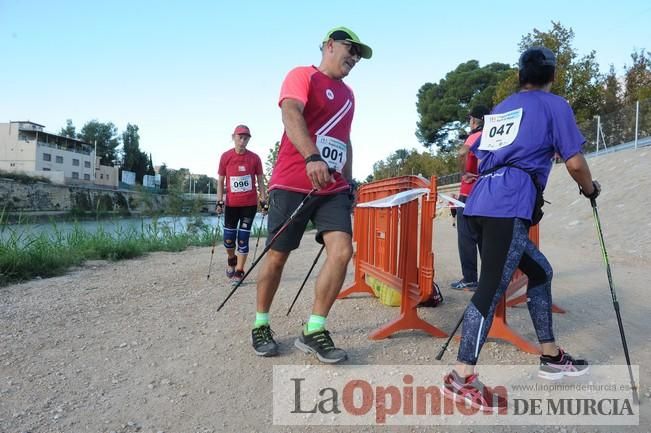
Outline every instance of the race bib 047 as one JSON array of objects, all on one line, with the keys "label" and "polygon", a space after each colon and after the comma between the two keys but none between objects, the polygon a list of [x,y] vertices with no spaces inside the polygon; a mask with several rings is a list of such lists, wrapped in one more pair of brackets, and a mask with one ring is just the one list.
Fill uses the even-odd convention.
[{"label": "race bib 047", "polygon": [[524,109],[520,108],[506,113],[489,115],[484,116],[485,122],[482,133],[481,140],[478,150],[494,151],[512,144],[517,136]]},{"label": "race bib 047", "polygon": [[342,141],[332,137],[323,135],[318,135],[316,139],[316,145],[324,161],[327,163],[329,167],[334,169],[338,172],[341,173],[346,162],[347,158],[347,144]]},{"label": "race bib 047", "polygon": [[253,186],[251,174],[248,174],[243,176],[230,176],[230,192],[237,193],[242,192],[246,192],[251,191]]}]

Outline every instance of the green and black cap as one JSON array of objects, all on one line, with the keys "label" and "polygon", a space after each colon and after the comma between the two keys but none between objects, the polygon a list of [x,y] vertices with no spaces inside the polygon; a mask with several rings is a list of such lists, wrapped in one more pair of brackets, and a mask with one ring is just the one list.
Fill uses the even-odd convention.
[{"label": "green and black cap", "polygon": [[362,43],[357,35],[349,29],[345,27],[336,27],[327,32],[323,40],[324,43],[331,39],[338,41],[348,41],[360,47],[361,51],[361,57],[365,59],[371,59],[373,51],[368,45]]}]

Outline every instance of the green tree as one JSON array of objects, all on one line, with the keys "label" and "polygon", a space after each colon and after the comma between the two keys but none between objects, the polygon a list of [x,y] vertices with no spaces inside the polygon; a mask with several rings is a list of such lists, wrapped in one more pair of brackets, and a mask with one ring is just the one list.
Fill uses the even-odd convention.
[{"label": "green tree", "polygon": [[150,153],[148,157],[148,160],[146,169],[145,174],[151,175],[155,175],[156,174],[155,171],[153,160],[151,153]]},{"label": "green tree", "polygon": [[639,100],[643,100],[651,97],[651,52],[640,50],[640,53],[634,51],[631,55],[633,63],[630,67],[625,67],[625,85],[624,98],[626,103],[631,104]]},{"label": "green tree", "polygon": [[167,190],[168,188],[169,172],[169,170],[166,163],[162,163],[159,169],[159,174],[161,178],[161,189]]},{"label": "green tree", "polygon": [[278,140],[269,150],[265,164],[265,178],[266,176],[265,182],[267,182],[270,177],[277,160],[279,149],[280,143]]},{"label": "green tree", "polygon": [[139,129],[137,125],[127,124],[126,129],[122,135],[122,168],[129,171],[137,172],[141,152],[139,146]]},{"label": "green tree", "polygon": [[92,145],[97,144],[97,154],[101,159],[101,164],[114,166],[118,161],[118,153],[116,149],[120,143],[117,129],[112,122],[102,123],[96,120],[91,120],[83,126],[78,138],[91,144]]},{"label": "green tree", "polygon": [[[533,46],[544,46],[550,49],[555,53],[557,60],[556,73],[554,82],[550,91],[568,100],[574,111],[579,123],[590,119],[601,110],[604,105],[604,79],[599,72],[599,66],[595,59],[595,50],[580,58],[572,45],[575,34],[571,28],[566,28],[559,22],[552,21],[552,28],[548,31],[533,30],[533,32],[523,36],[519,45],[520,53]],[[506,86],[500,86],[501,89]]]},{"label": "green tree", "polygon": [[373,166],[373,174],[366,178],[366,182],[384,179],[385,178],[408,175],[419,175],[428,178],[434,175],[441,176],[456,172],[457,168],[456,157],[454,153],[441,153],[434,155],[429,151],[424,151],[421,153],[415,149],[408,151],[405,149],[399,149],[384,160],[376,162]]},{"label": "green tree", "polygon": [[417,110],[419,117],[416,134],[419,141],[426,147],[434,146],[444,153],[452,151],[455,147],[458,140],[456,132],[467,123],[467,114],[472,106],[480,104],[491,107],[497,86],[511,69],[510,65],[499,63],[494,63],[481,67],[477,60],[469,60],[450,72],[438,83],[426,83],[419,90],[417,96]]},{"label": "green tree", "polygon": [[140,150],[139,143],[139,129],[137,125],[127,124],[126,130],[122,133],[122,141],[123,145],[122,152],[122,169],[134,172],[136,173],[136,180],[138,183],[142,183],[145,174],[153,174],[153,164],[151,164],[151,156]]},{"label": "green tree", "polygon": [[71,119],[67,119],[66,122],[66,127],[61,129],[59,133],[59,135],[72,138],[77,138],[76,129]]},{"label": "green tree", "polygon": [[622,98],[622,87],[615,72],[614,65],[611,64],[609,72],[604,79],[604,104],[601,110],[605,113],[611,113],[619,110],[623,107]]}]

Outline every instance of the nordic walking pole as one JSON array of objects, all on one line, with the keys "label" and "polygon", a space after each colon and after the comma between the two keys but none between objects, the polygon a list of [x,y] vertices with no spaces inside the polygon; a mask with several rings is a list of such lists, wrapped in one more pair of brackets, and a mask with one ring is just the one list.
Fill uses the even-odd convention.
[{"label": "nordic walking pole", "polygon": [[304,198],[286,221],[269,241],[259,257],[254,261],[249,269],[237,283],[217,309],[218,313],[234,293],[241,285],[250,273],[269,250],[275,241],[286,229],[295,218],[304,205],[317,189],[313,188]]},{"label": "nordic walking pole", "polygon": [[265,217],[266,217],[266,212],[262,217],[257,238],[256,244],[252,261],[255,261],[258,249],[260,239]]},{"label": "nordic walking pole", "polygon": [[442,347],[440,351],[436,356],[435,359],[439,361],[441,360],[443,356],[446,351],[449,344],[463,321],[465,313],[465,309],[464,312],[461,316],[454,329],[450,335],[448,339]]},{"label": "nordic walking pole", "polygon": [[215,229],[215,233],[213,238],[211,254],[209,267],[207,276],[207,280],[209,280],[210,276],[211,270],[214,254],[216,243],[218,233],[219,229],[219,224],[221,215],[219,215],[217,221],[217,223]]},{"label": "nordic walking pole", "polygon": [[317,255],[310,268],[297,293],[287,312],[286,316],[289,316],[290,313],[301,292],[317,262],[325,247],[325,244],[323,244]]},{"label": "nordic walking pole", "polygon": [[606,267],[608,281],[615,311],[623,347],[625,358],[627,363],[633,397],[634,404],[639,405],[639,397],[637,387],[635,383],[632,371],[629,353],[625,336],[623,325],[621,318],[619,303],[616,295],[615,288],[613,283],[611,270],[603,236],[599,215],[595,198],[590,198],[598,237],[603,257]]}]

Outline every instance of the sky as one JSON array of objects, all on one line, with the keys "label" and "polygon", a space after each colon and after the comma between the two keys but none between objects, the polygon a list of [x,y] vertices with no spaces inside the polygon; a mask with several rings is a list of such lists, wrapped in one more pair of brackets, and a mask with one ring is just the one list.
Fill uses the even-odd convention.
[{"label": "sky", "polygon": [[26,119],[46,126],[47,131],[57,133],[71,118],[78,131],[87,121],[113,122],[122,134],[128,122],[139,126],[141,150],[152,154],[155,166],[164,163],[171,168],[189,168],[192,173],[215,177],[219,155],[232,147],[231,135],[236,124],[248,124],[252,133],[249,149],[259,154],[264,162],[271,146],[282,137],[283,127],[277,102],[281,83],[290,68],[320,63],[319,45],[328,29],[342,25],[350,28],[374,50],[372,59],[360,61],[345,80],[355,91],[356,107],[351,136],[354,150],[353,177],[363,179],[372,172],[372,165],[400,148],[424,150],[415,137],[417,91],[426,82],[437,82],[458,65],[474,58],[483,66],[494,61],[515,65],[519,55],[518,45],[522,37],[535,29],[549,31],[554,20],[576,32],[573,45],[580,57],[594,50],[602,72],[607,72],[611,63],[621,76],[633,50],[651,50],[651,3],[639,0],[545,1],[532,8],[520,1],[440,2],[421,0],[312,2],[283,0],[151,1],[129,0],[94,1],[52,0],[0,0],[0,123]]}]

